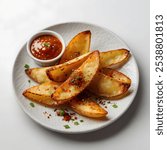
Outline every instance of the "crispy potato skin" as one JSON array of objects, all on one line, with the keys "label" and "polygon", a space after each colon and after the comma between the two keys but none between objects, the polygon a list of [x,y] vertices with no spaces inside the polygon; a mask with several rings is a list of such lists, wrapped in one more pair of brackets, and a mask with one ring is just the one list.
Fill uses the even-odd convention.
[{"label": "crispy potato skin", "polygon": [[51,97],[51,95],[56,89],[56,88],[60,86],[60,83],[53,82],[49,81],[51,82],[47,82],[40,85],[34,86],[28,89],[23,92],[23,95],[27,98],[42,105],[50,107],[54,107],[60,105],[65,103],[63,102],[58,102],[54,101]]},{"label": "crispy potato skin", "polygon": [[117,50],[110,50],[106,52],[101,52],[100,55],[100,68],[111,67],[114,69],[118,68],[124,64],[126,63],[130,56],[130,52],[128,50],[124,49],[119,49]]},{"label": "crispy potato skin", "polygon": [[131,79],[129,77],[122,73],[116,70],[114,70],[110,68],[104,68],[100,69],[100,72],[108,76],[110,76],[110,77],[123,83],[127,83],[127,84],[131,85]]},{"label": "crispy potato skin", "polygon": [[74,111],[83,116],[89,117],[92,118],[100,118],[104,117],[109,113],[104,109],[95,101],[90,98],[86,98],[83,100],[82,98],[82,100],[78,98],[75,98],[71,100],[69,104]]},{"label": "crispy potato skin", "polygon": [[120,82],[120,81],[114,79],[109,76],[106,75],[102,73],[98,72],[95,76],[94,78],[91,82],[88,87],[88,90],[95,94],[99,96],[102,96],[112,99],[115,97],[117,97],[127,92],[130,86],[129,84]]},{"label": "crispy potato skin", "polygon": [[75,58],[88,52],[89,52],[91,39],[91,33],[88,29],[87,31],[84,31],[77,34],[69,43],[66,48],[64,53],[59,62],[59,64],[61,64]]},{"label": "crispy potato skin", "polygon": [[88,86],[95,75],[98,69],[99,65],[99,53],[98,51],[94,51],[88,58],[79,68],[75,70],[65,82],[60,85],[52,95],[52,97],[53,99],[58,101],[69,100],[76,96],[80,93]]},{"label": "crispy potato skin", "polygon": [[62,64],[57,65],[46,70],[46,73],[49,79],[53,81],[59,82],[63,82],[64,81],[69,77],[72,72],[80,66],[81,66],[82,63],[88,58],[91,53],[87,53],[87,54],[82,55],[69,61]]}]

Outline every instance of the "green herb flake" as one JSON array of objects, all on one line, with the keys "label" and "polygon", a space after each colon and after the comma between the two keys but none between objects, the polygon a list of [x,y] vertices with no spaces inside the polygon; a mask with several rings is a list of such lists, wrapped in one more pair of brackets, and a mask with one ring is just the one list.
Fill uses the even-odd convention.
[{"label": "green herb flake", "polygon": [[73,121],[76,119],[71,119]]},{"label": "green herb flake", "polygon": [[74,125],[78,125],[80,124],[76,121],[75,123],[74,121]]},{"label": "green herb flake", "polygon": [[25,64],[24,67],[25,69],[29,69],[31,67],[27,64]]},{"label": "green herb flake", "polygon": [[50,43],[44,43],[42,44],[46,47],[50,47]]},{"label": "green herb flake", "polygon": [[69,129],[71,127],[68,125],[64,125],[65,129]]},{"label": "green herb flake", "polygon": [[31,107],[35,107],[34,103],[31,102],[30,105]]},{"label": "green herb flake", "polygon": [[64,116],[65,112],[63,109],[59,111],[60,115],[60,116]]},{"label": "green herb flake", "polygon": [[80,120],[80,122],[84,122],[84,120]]},{"label": "green herb flake", "polygon": [[28,80],[29,83],[31,83],[31,80]]},{"label": "green herb flake", "polygon": [[115,104],[112,105],[113,108],[117,108],[119,106]]}]

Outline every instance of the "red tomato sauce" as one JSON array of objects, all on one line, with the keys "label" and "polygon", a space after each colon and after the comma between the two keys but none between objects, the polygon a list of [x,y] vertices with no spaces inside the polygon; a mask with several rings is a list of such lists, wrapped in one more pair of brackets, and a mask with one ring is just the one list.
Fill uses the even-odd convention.
[{"label": "red tomato sauce", "polygon": [[56,57],[61,53],[62,49],[62,44],[60,40],[56,37],[51,35],[42,35],[33,40],[30,46],[30,50],[33,56],[39,59],[43,60],[47,60],[52,59]]}]

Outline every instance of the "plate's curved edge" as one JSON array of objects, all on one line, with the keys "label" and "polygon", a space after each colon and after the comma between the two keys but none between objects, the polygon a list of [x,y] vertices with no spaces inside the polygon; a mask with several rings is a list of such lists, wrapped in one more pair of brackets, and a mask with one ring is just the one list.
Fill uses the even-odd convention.
[{"label": "plate's curved edge", "polygon": [[[130,49],[129,48],[125,41],[123,40],[116,34],[110,30],[108,28],[91,23],[85,22],[76,21],[72,21],[70,22],[62,22],[43,29],[41,30],[45,30],[45,29],[54,27],[54,26],[66,24],[76,23],[94,26],[100,28],[109,32],[114,35],[114,37],[118,39],[120,41],[125,45],[127,46],[127,47],[130,51],[134,59],[134,60],[136,67],[137,74],[136,90],[133,96],[131,101],[127,107],[123,112],[119,114],[119,116],[111,121],[108,122],[102,126],[93,129],[89,129],[84,131],[77,131],[59,130],[51,128],[45,124],[44,124],[39,121],[34,117],[31,115],[30,115],[28,111],[24,109],[20,102],[18,100],[17,102],[22,109],[32,120],[40,125],[45,128],[53,131],[65,134],[74,134],[87,133],[99,130],[100,129],[102,129],[118,120],[130,107],[134,100],[137,94],[139,85],[139,70],[138,65],[136,61],[136,59],[134,55]],[[12,75],[12,82],[16,98],[18,98],[18,96],[15,89],[14,80],[14,73],[16,62],[18,57],[21,52],[22,51],[20,50],[17,55],[14,62],[13,66]],[[24,45],[19,47],[21,47],[21,49],[25,46]]]}]

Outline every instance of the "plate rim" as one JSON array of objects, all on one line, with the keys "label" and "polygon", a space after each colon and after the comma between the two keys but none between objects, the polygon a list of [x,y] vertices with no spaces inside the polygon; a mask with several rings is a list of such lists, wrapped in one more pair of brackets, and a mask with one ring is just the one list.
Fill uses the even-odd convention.
[{"label": "plate rim", "polygon": [[137,75],[136,82],[136,89],[131,101],[128,105],[124,111],[122,111],[117,118],[115,118],[112,120],[103,125],[93,129],[89,129],[80,131],[78,131],[62,130],[54,129],[41,122],[30,114],[29,113],[27,109],[25,109],[19,100],[17,100],[19,98],[15,88],[14,81],[14,75],[16,63],[19,56],[19,55],[23,49],[24,45],[25,47],[26,42],[20,46],[19,50],[16,55],[15,60],[12,67],[13,68],[12,73],[12,81],[13,89],[15,94],[16,100],[17,102],[25,114],[29,116],[33,121],[45,128],[55,132],[66,134],[80,134],[92,132],[102,129],[110,125],[111,125],[119,119],[124,114],[125,114],[132,104],[133,103],[138,91],[139,84],[140,80],[139,75],[139,68],[135,57],[133,53],[129,48],[126,42],[120,38],[117,34],[113,32],[109,29],[106,27],[92,23],[80,21],[66,21],[68,22],[63,22],[51,25],[51,26],[46,27],[40,30],[45,30],[49,28],[51,28],[55,26],[67,24],[79,24],[90,25],[96,27],[101,28],[112,34],[112,35],[120,41],[124,43],[130,51],[132,56],[133,56],[136,67],[136,77]]}]

